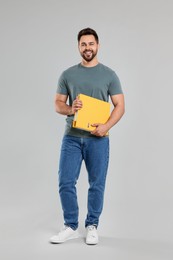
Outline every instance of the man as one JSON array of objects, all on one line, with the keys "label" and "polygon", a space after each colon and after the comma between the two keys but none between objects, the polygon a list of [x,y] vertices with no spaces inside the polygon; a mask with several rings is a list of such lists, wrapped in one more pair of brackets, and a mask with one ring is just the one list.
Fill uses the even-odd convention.
[{"label": "man", "polygon": [[[98,244],[98,235],[97,231],[99,220],[103,207],[104,192],[109,158],[109,138],[106,134],[120,119],[124,113],[124,97],[119,80],[115,72],[106,66],[98,62],[97,55],[99,47],[99,39],[97,34],[92,28],[85,28],[78,33],[78,46],[82,59],[81,63],[69,68],[62,73],[59,79],[56,97],[55,98],[55,106],[56,112],[67,116],[65,133],[62,142],[61,152],[59,166],[59,191],[64,217],[64,228],[56,235],[50,239],[50,243],[62,243],[69,239],[78,238],[78,207],[76,189],[76,185],[79,175],[82,161],[84,160],[88,174],[89,187],[88,194],[88,210],[85,222],[86,232],[86,244],[93,245]],[[80,93],[108,102],[109,95],[114,106],[109,119],[104,125],[97,122],[93,125],[95,128],[91,133],[83,130],[78,129],[71,127],[75,112],[82,108],[82,102],[77,98]],[[69,104],[66,103],[69,98]]]}]

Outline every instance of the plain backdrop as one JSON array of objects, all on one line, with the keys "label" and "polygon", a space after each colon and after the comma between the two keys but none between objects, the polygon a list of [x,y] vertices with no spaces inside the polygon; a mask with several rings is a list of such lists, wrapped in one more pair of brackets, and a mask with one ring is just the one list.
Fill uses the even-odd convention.
[{"label": "plain backdrop", "polygon": [[[169,0],[109,0],[105,1],[95,0],[91,1],[67,0],[0,0],[0,133],[0,159],[0,200],[1,206],[0,219],[1,259],[58,259],[68,259],[73,253],[74,259],[89,258],[95,257],[114,259],[161,259],[173,259],[173,254],[173,174],[173,137],[172,111],[173,81],[172,77],[173,59],[173,14],[173,2]],[[81,61],[77,45],[77,33],[85,27],[90,27],[96,30],[100,39],[99,61],[115,70],[120,79],[125,96],[126,106],[126,113],[119,123],[110,132],[111,154],[106,186],[104,210],[100,219],[99,233],[100,237],[100,244],[93,248],[86,246],[83,240],[76,241],[61,245],[50,245],[48,241],[50,236],[55,234],[63,224],[62,212],[58,192],[58,166],[60,147],[65,125],[65,117],[54,113],[54,98],[60,73],[67,68]],[[88,182],[84,164],[77,184],[80,212],[80,232],[85,237],[84,222],[86,214]]]}]

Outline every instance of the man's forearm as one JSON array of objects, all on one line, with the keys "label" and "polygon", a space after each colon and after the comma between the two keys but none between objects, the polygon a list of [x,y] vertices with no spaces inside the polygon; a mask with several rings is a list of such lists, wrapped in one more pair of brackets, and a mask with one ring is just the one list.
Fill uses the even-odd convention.
[{"label": "man's forearm", "polygon": [[107,129],[110,129],[120,120],[123,115],[125,111],[124,112],[124,107],[120,106],[122,105],[117,105],[112,111],[109,119],[106,123],[105,125],[109,128]]},{"label": "man's forearm", "polygon": [[56,101],[55,106],[55,111],[60,114],[65,115],[72,115],[73,113],[72,111],[72,107],[63,102],[60,101]]}]

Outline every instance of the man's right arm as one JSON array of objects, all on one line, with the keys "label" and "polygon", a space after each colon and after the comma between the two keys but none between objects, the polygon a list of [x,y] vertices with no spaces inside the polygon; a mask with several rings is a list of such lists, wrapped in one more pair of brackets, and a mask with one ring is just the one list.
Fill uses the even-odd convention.
[{"label": "man's right arm", "polygon": [[82,105],[81,101],[77,98],[74,100],[72,106],[70,106],[66,104],[68,97],[68,95],[60,94],[56,94],[55,97],[55,110],[56,112],[61,114],[64,115],[73,115],[77,110],[81,109]]}]

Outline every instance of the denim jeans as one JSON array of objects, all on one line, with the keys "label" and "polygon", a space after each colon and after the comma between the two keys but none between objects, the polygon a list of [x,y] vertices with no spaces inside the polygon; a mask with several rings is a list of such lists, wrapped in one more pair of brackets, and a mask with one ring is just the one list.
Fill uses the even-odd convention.
[{"label": "denim jeans", "polygon": [[88,190],[88,202],[87,204],[88,210],[85,222],[85,227],[89,225],[94,225],[98,226],[99,218],[103,208],[104,193],[109,157],[109,137],[84,137],[84,138],[67,135],[65,135],[62,141],[61,152],[59,166],[59,191],[62,207],[65,225],[69,226],[73,229],[77,229],[78,225],[78,214],[79,210],[78,206],[76,189],[76,185],[79,175],[81,167],[82,161],[84,161],[88,174],[89,189]]}]

